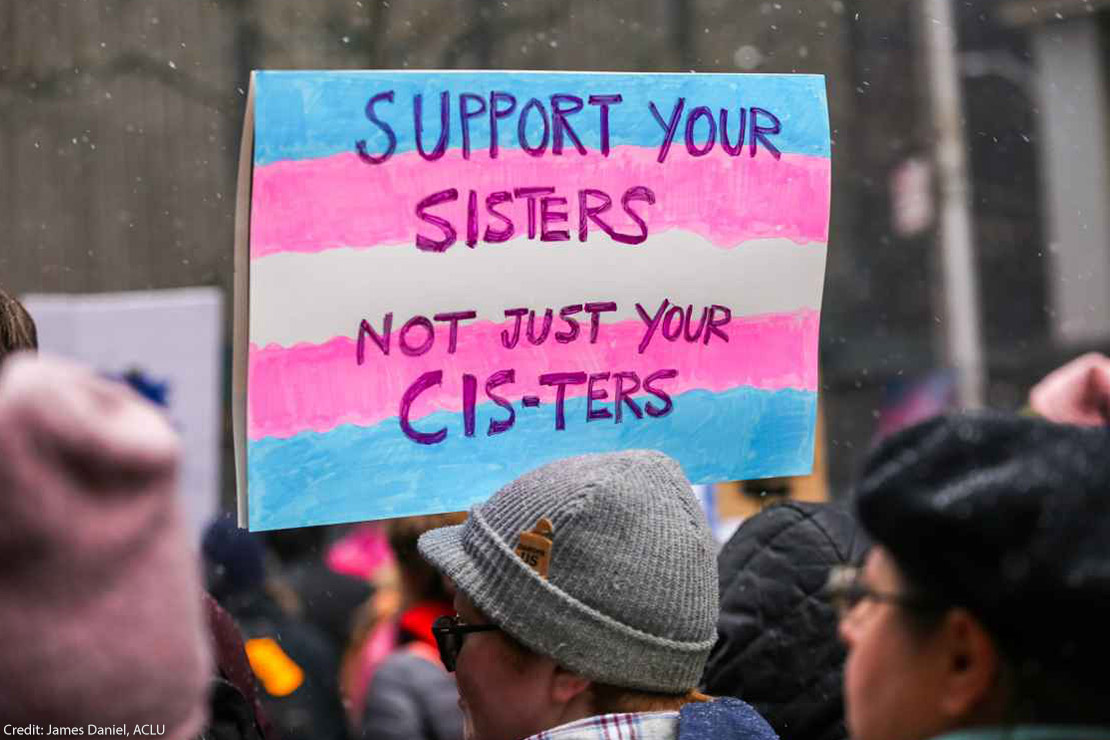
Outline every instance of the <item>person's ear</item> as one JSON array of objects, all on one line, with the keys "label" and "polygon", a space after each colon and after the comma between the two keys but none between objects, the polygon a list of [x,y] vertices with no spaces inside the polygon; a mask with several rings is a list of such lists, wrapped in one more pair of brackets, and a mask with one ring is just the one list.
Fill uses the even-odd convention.
[{"label": "person's ear", "polygon": [[957,608],[949,610],[942,627],[944,673],[938,707],[951,719],[956,720],[980,714],[995,702],[997,698],[994,694],[999,684],[1000,658],[993,640],[979,620],[965,609]]},{"label": "person's ear", "polygon": [[551,685],[553,701],[557,704],[569,704],[579,698],[588,698],[587,692],[592,685],[591,681],[556,664]]}]

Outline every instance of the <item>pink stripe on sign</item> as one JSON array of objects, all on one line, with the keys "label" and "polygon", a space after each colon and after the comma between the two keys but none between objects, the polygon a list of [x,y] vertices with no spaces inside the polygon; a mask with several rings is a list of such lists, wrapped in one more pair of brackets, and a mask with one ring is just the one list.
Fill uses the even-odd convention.
[{"label": "pink stripe on sign", "polygon": [[[786,388],[816,391],[819,312],[805,311],[734,318],[722,328],[728,342],[714,334],[706,345],[703,332],[699,341],[666,341],[658,330],[643,354],[629,354],[642,340],[646,326],[639,320],[600,325],[596,344],[589,344],[589,321],[583,322],[577,339],[564,345],[553,340],[554,331],[567,332],[567,325],[555,315],[548,339],[535,347],[523,335],[513,351],[501,346],[501,330],[512,331],[515,320],[501,324],[482,322],[459,327],[456,353],[448,354],[448,324],[437,324],[433,347],[420,357],[405,356],[397,345],[399,326],[394,325],[389,356],[384,356],[376,344],[367,338],[363,366],[356,364],[356,340],[338,337],[320,345],[301,344],[291,348],[250,346],[248,438],[289,437],[304,431],[325,432],[343,424],[369,426],[397,415],[405,390],[426,371],[443,370],[443,383],[420,394],[410,413],[413,420],[441,410],[459,411],[462,407],[462,374],[477,376],[477,404],[490,402],[484,390],[487,379],[499,370],[514,369],[515,381],[494,391],[517,405],[525,394],[538,397],[544,404],[554,401],[555,387],[539,385],[539,375],[554,372],[635,372],[641,381],[660,369],[676,368],[679,375],[658,385],[672,395],[695,389],[721,391],[740,386],[771,390]],[[615,392],[615,377],[595,385],[608,391],[610,404]],[[586,395],[586,384],[567,387],[567,397]],[[426,332],[414,328],[409,344],[422,342]],[[694,334],[702,314],[699,306],[692,313]],[[371,319],[375,331],[382,331],[381,316]],[[537,316],[536,331],[542,328],[542,314]],[[678,322],[669,326],[673,335]]]},{"label": "pink stripe on sign", "polygon": [[[787,238],[799,243],[827,242],[830,195],[830,160],[824,157],[788,154],[777,160],[761,151],[754,159],[742,154],[734,158],[718,150],[702,158],[682,157],[660,165],[654,149],[626,146],[613,148],[609,157],[560,157],[540,161],[518,150],[503,150],[495,165],[485,158],[463,160],[458,150],[451,150],[438,161],[426,162],[415,153],[399,154],[383,165],[367,165],[352,153],[318,159],[279,162],[255,168],[252,193],[251,258],[285,251],[317,252],[329,249],[415,242],[417,233],[439,241],[445,232],[415,215],[418,203],[437,192],[456,188],[458,199],[429,207],[427,213],[449,221],[458,234],[455,249],[467,239],[469,190],[475,190],[479,246],[488,225],[496,232],[506,229],[503,220],[487,215],[486,198],[493,192],[549,186],[564,203],[548,203],[548,231],[561,230],[577,241],[580,224],[580,190],[602,190],[611,200],[611,207],[599,217],[622,235],[641,235],[641,227],[625,212],[621,198],[633,187],[648,187],[655,196],[655,204],[633,199],[627,206],[645,221],[649,234],[676,228],[688,229],[725,248],[756,238]],[[516,197],[492,207],[513,221],[516,238],[528,233],[529,201]],[[588,195],[587,206],[604,203],[600,196]],[[541,205],[532,203],[538,233]],[[591,234],[603,229],[587,218]]]}]

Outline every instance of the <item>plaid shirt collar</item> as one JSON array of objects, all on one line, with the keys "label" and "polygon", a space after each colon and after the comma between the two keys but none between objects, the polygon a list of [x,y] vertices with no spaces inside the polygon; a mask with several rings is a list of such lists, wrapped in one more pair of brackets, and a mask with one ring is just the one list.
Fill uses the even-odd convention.
[{"label": "plaid shirt collar", "polygon": [[531,736],[528,740],[675,740],[678,736],[679,713],[675,711],[611,714],[591,717],[569,723]]}]

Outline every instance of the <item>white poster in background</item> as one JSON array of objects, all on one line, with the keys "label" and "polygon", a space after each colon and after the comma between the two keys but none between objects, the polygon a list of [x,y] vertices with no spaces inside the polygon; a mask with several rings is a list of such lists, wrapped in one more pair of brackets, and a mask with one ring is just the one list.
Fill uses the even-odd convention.
[{"label": "white poster in background", "polygon": [[105,375],[127,380],[136,390],[166,408],[172,424],[182,438],[181,500],[187,520],[197,537],[218,510],[220,479],[219,460],[221,432],[221,368],[223,293],[213,287],[85,295],[27,295],[21,299],[37,324],[41,351],[77,360]]}]

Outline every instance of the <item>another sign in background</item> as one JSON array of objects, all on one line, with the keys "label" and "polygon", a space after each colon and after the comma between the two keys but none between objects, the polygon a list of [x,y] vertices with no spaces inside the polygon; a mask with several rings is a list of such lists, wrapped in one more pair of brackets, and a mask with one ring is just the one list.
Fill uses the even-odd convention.
[{"label": "another sign in background", "polygon": [[218,510],[220,478],[219,467],[221,425],[222,305],[222,292],[213,288],[186,289],[89,295],[28,295],[22,299],[37,324],[41,351],[81,361],[107,376],[125,382],[154,403],[165,408],[171,422],[182,438],[181,498],[187,519],[197,539]]},{"label": "another sign in background", "polygon": [[567,455],[630,448],[657,448],[677,457],[694,483],[807,473],[813,461],[819,315],[828,235],[830,147],[824,80],[820,76],[536,73],[259,72],[252,79],[241,166],[236,265],[236,429],[240,500],[251,529],[268,529],[466,509],[524,471]]}]

